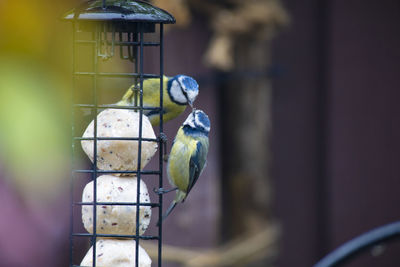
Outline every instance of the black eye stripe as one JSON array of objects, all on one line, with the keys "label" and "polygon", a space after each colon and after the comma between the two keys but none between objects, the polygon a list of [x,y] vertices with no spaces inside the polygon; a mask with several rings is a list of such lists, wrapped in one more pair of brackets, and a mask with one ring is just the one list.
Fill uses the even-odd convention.
[{"label": "black eye stripe", "polygon": [[172,82],[173,84],[173,79],[170,79],[168,82],[167,88],[167,92],[169,96],[170,100],[176,104],[181,105],[186,105],[188,101],[187,95],[186,94],[182,89],[181,84],[176,80],[181,90],[181,91],[185,98],[187,102],[183,103],[176,100],[172,94],[171,92]]},{"label": "black eye stripe", "polygon": [[189,101],[189,99],[186,91],[182,89],[184,88],[181,86],[181,90],[187,101]]}]

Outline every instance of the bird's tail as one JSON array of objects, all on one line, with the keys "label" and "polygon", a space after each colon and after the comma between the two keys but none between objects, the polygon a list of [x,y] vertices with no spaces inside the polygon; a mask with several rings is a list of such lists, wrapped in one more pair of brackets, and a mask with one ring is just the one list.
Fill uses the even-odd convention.
[{"label": "bird's tail", "polygon": [[175,207],[177,204],[177,203],[174,199],[174,202],[173,200],[170,206],[163,216],[162,216],[161,220],[158,221],[157,226],[161,226],[160,225],[172,211]]}]

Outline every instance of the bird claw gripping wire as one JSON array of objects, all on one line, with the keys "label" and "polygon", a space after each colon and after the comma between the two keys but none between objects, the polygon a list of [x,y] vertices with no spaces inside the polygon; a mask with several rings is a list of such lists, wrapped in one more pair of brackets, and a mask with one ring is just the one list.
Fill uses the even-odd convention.
[{"label": "bird claw gripping wire", "polygon": [[166,189],[161,188],[155,189],[157,188],[153,188],[153,192],[154,192],[159,195],[164,194],[177,190],[178,189],[177,187],[175,188],[166,190]]},{"label": "bird claw gripping wire", "polygon": [[166,162],[168,161],[167,148],[167,141],[168,141],[167,137],[164,133],[160,133],[159,139],[163,146],[163,152],[164,150],[163,157],[163,161]]}]

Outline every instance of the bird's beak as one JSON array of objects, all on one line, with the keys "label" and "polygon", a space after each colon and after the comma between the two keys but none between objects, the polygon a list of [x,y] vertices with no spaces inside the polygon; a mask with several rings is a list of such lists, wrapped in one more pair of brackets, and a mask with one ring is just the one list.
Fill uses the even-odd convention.
[{"label": "bird's beak", "polygon": [[193,110],[193,103],[190,101],[188,101],[188,103]]}]

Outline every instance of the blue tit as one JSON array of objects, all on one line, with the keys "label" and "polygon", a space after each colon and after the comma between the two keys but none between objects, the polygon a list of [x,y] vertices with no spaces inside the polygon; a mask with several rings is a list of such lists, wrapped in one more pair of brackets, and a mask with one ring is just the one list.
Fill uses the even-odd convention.
[{"label": "blue tit", "polygon": [[[199,92],[199,87],[195,79],[185,75],[177,75],[173,77],[163,76],[163,120],[164,122],[172,119],[181,114],[186,108],[187,104],[192,105],[196,98]],[[151,78],[143,80],[143,107],[147,108],[150,107],[160,107],[160,78]],[[121,100],[116,104],[126,106],[133,105],[135,96],[134,90],[140,86],[133,84],[127,91]],[[144,110],[144,114],[149,118],[152,125],[155,126],[159,125],[159,120],[160,110]]]},{"label": "blue tit", "polygon": [[166,212],[162,219],[163,220],[170,214],[177,204],[184,201],[198,179],[206,164],[206,160],[208,152],[209,142],[208,136],[210,129],[210,122],[208,117],[202,110],[193,110],[179,129],[173,143],[168,159],[167,172],[170,184],[175,187],[177,190],[175,198]]}]

